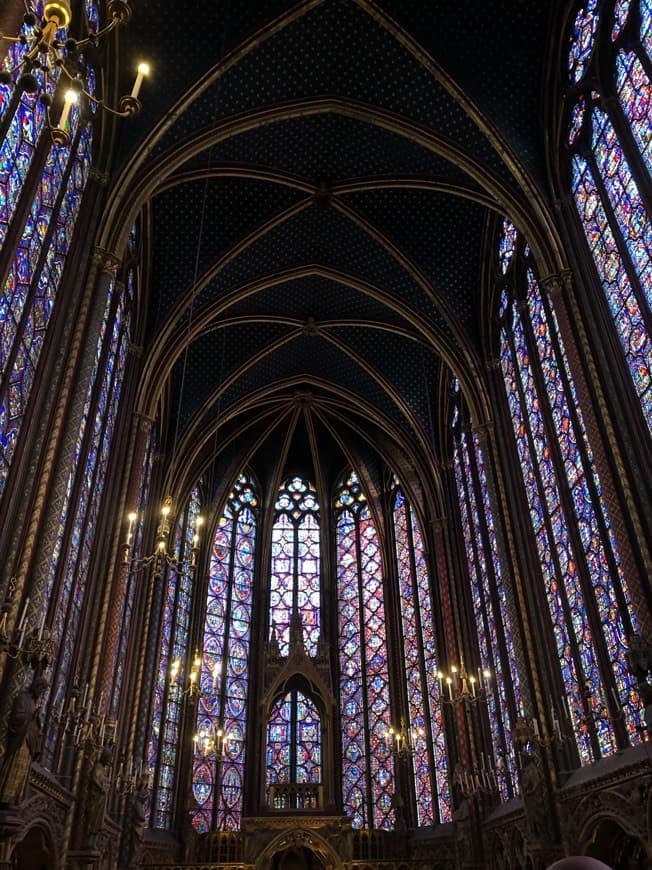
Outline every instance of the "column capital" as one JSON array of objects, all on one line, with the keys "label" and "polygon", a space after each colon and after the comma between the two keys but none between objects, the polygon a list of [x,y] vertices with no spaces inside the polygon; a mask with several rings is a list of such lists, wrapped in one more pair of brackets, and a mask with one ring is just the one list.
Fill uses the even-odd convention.
[{"label": "column capital", "polygon": [[112,252],[100,247],[96,247],[93,252],[92,262],[94,266],[104,273],[113,277],[121,264],[121,260]]},{"label": "column capital", "polygon": [[481,443],[486,443],[491,435],[493,435],[494,429],[494,424],[493,420],[488,420],[480,423],[472,423],[472,432],[477,436]]},{"label": "column capital", "polygon": [[107,186],[110,180],[110,174],[106,172],[103,172],[94,167],[92,167],[89,172],[88,178],[89,182],[94,182],[103,187]]}]

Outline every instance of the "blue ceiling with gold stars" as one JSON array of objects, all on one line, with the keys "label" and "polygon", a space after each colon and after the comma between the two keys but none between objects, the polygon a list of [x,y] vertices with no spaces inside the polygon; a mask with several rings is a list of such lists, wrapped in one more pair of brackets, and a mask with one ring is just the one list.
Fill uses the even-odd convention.
[{"label": "blue ceiling with gold stars", "polygon": [[[120,130],[117,177],[141,209],[141,233],[147,235],[147,310],[140,316],[146,363],[141,404],[153,413],[163,398],[181,447],[205,458],[220,445],[206,433],[250,427],[260,434],[264,409],[310,395],[310,411],[323,438],[341,428],[359,460],[371,469],[388,442],[415,467],[427,461],[435,470],[442,429],[442,399],[451,370],[466,384],[479,384],[484,374],[491,294],[487,292],[487,254],[501,216],[526,214],[533,201],[549,202],[542,117],[551,47],[561,27],[565,3],[458,0],[435,3],[413,0],[276,0],[194,4],[191,12],[164,2],[141,0],[121,37],[125,57],[146,56],[154,72],[142,89],[143,112]],[[330,448],[333,468],[348,455],[345,442]],[[222,458],[228,464],[238,452],[231,441]]]}]

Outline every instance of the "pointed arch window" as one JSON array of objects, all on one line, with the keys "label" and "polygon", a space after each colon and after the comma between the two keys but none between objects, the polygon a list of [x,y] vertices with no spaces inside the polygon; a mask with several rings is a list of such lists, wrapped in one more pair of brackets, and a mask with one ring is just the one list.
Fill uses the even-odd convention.
[{"label": "pointed arch window", "polygon": [[650,196],[652,169],[652,5],[650,0],[607,2],[587,1],[577,12],[570,41],[567,138],[570,184],[583,232],[592,255],[608,307],[648,428],[652,431],[652,213]]},{"label": "pointed arch window", "polygon": [[191,567],[194,536],[197,528],[202,502],[200,484],[192,489],[186,509],[180,517],[175,530],[174,549],[179,555],[177,566],[171,568],[168,574],[160,632],[159,661],[153,701],[152,727],[147,755],[150,770],[154,770],[150,823],[153,828],[170,829],[173,817],[183,698],[185,676],[183,669],[172,679],[171,664],[176,661],[185,664],[188,658],[189,631],[194,589],[194,573]]},{"label": "pointed arch window", "polygon": [[197,723],[198,738],[193,763],[193,794],[198,807],[191,812],[192,823],[199,832],[214,830],[239,830],[242,816],[247,722],[254,568],[258,504],[255,485],[249,476],[242,474],[237,479],[217,526],[212,546],[202,651],[201,687],[203,693],[199,700]]},{"label": "pointed arch window", "polygon": [[[470,432],[468,410],[463,403],[458,380],[453,383],[452,425],[454,450],[454,471],[468,570],[470,595],[477,633],[480,666],[494,675],[494,691],[489,695],[487,706],[500,796],[504,801],[513,797],[517,773],[515,747],[511,738],[511,725],[522,706],[519,678],[506,590],[488,489],[484,457],[477,434]],[[503,255],[507,246],[503,244]]]},{"label": "pointed arch window", "polygon": [[[83,113],[86,109],[75,106],[70,117],[70,145],[54,147],[44,129],[45,110],[36,96],[0,85],[0,110],[3,116],[10,116],[8,131],[0,147],[0,248],[5,241],[10,227],[16,240],[10,252],[6,243],[0,261],[0,496],[4,490],[20,437],[22,422],[25,414],[90,169],[92,157],[92,125],[86,122]],[[25,47],[18,43],[10,48],[3,65],[12,67]],[[40,82],[50,96],[57,86],[58,70]],[[89,68],[84,86],[89,93],[94,94],[94,72]],[[95,3],[87,5],[87,15],[98,17]],[[42,71],[35,70],[36,78],[42,78]]]},{"label": "pointed arch window", "polygon": [[320,538],[319,507],[314,486],[300,477],[293,477],[282,486],[276,503],[272,536],[270,599],[270,632],[275,631],[281,655],[285,656],[289,653],[290,635],[290,625],[293,612],[298,612],[303,626],[305,647],[310,656],[316,655],[320,632]]},{"label": "pointed arch window", "polygon": [[580,757],[583,762],[614,752],[617,747],[612,721],[599,710],[623,709],[630,740],[638,740],[635,689],[625,663],[625,639],[634,626],[631,602],[587,437],[581,410],[554,312],[548,297],[540,291],[529,250],[507,220],[502,235],[512,238],[511,253],[501,261],[501,363],[510,412],[546,594],[566,698],[565,707],[574,728]]},{"label": "pointed arch window", "polygon": [[316,705],[310,697],[296,688],[277,699],[272,708],[267,725],[266,769],[268,786],[280,784],[320,784],[322,780],[321,737],[321,719]]},{"label": "pointed arch window", "polygon": [[451,821],[451,804],[447,755],[441,702],[437,678],[438,662],[434,609],[432,600],[425,544],[418,519],[402,492],[399,483],[395,481],[392,498],[395,547],[398,575],[404,662],[410,733],[414,735],[415,750],[413,758],[413,771],[419,826]]},{"label": "pointed arch window", "polygon": [[339,484],[335,503],[338,594],[338,625],[343,782],[343,808],[352,820],[354,828],[392,828],[394,813],[391,802],[394,786],[394,763],[385,739],[391,725],[389,674],[383,576],[380,543],[375,523],[356,474],[352,473]]}]

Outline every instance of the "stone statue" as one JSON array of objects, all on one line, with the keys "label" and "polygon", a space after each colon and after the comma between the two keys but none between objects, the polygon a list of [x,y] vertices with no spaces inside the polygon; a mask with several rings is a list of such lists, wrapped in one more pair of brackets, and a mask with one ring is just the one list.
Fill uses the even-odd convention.
[{"label": "stone statue", "polygon": [[546,793],[544,779],[535,755],[523,752],[521,759],[520,779],[523,799],[525,806],[527,818],[532,837],[537,842],[546,839],[549,835],[547,820]]},{"label": "stone statue", "polygon": [[645,681],[652,665],[652,651],[650,647],[643,637],[639,635],[633,634],[627,638],[627,649],[625,656],[630,673],[635,676],[639,682]]},{"label": "stone statue", "polygon": [[146,804],[149,790],[148,783],[148,777],[141,777],[137,783],[132,812],[131,837],[131,865],[135,866],[139,866],[146,819]]},{"label": "stone statue", "polygon": [[48,681],[41,676],[34,679],[31,685],[23,690],[16,696],[11,709],[8,725],[5,752],[0,770],[0,805],[9,806],[17,806],[23,801],[32,762],[40,756],[41,744],[41,723],[39,715],[39,699],[48,687]]},{"label": "stone statue", "polygon": [[110,782],[109,777],[109,770],[112,759],[112,750],[108,747],[104,747],[94,765],[89,778],[86,805],[85,830],[85,848],[97,849],[99,836],[103,830],[105,813]]},{"label": "stone statue", "polygon": [[399,792],[394,792],[391,798],[390,807],[395,811],[395,831],[406,831],[406,826],[405,814],[404,810],[405,806],[403,798]]}]

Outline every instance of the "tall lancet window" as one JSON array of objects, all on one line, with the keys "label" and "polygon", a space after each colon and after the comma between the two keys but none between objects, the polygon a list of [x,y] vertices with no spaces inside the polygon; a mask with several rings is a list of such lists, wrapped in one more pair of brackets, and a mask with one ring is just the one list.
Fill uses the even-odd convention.
[{"label": "tall lancet window", "polygon": [[393,517],[399,585],[399,597],[409,720],[407,724],[414,747],[412,760],[417,807],[418,825],[427,825],[451,821],[451,804],[448,765],[442,711],[437,674],[439,670],[435,629],[434,612],[425,544],[418,519],[397,483],[393,493]]},{"label": "tall lancet window", "polygon": [[193,539],[197,529],[202,501],[200,487],[196,486],[192,490],[186,509],[179,518],[174,537],[174,548],[178,556],[177,567],[172,567],[168,575],[161,623],[158,667],[153,702],[152,729],[148,750],[148,767],[155,772],[151,798],[151,828],[169,829],[173,820],[174,802],[184,689],[188,675],[184,669],[188,656],[190,620],[193,599],[194,573],[191,566],[193,559]]},{"label": "tall lancet window", "polygon": [[605,2],[587,0],[577,13],[570,38],[567,139],[570,162],[570,183],[579,217],[648,427],[652,430],[652,214],[644,191],[649,188],[652,169],[652,3],[648,0]]},{"label": "tall lancet window", "polygon": [[310,656],[316,655],[320,632],[320,540],[319,507],[314,486],[297,476],[286,482],[281,489],[276,503],[272,536],[270,599],[270,633],[275,633],[281,655],[285,656],[289,653],[291,615],[296,611],[301,619],[306,650]]},{"label": "tall lancet window", "polygon": [[193,767],[193,794],[198,808],[191,813],[193,825],[200,832],[215,830],[239,830],[242,815],[250,655],[253,584],[258,500],[253,480],[244,474],[239,476],[229,496],[215,533],[211,554],[200,682],[203,693],[198,702],[197,736]]},{"label": "tall lancet window", "polygon": [[[62,504],[57,537],[50,561],[47,580],[48,605],[53,639],[57,647],[51,698],[51,712],[60,713],[72,684],[74,653],[84,610],[93,548],[127,360],[135,287],[134,269],[128,273],[126,286],[122,293],[115,292],[115,282],[111,283],[97,341],[90,380],[87,388],[83,412],[75,444],[73,459]],[[51,716],[44,754],[47,761],[52,762],[57,740],[62,736]]]},{"label": "tall lancet window", "polygon": [[617,749],[611,718],[622,707],[631,739],[638,739],[635,730],[637,705],[631,676],[627,673],[625,638],[632,630],[631,602],[619,562],[619,557],[587,437],[579,402],[550,299],[540,290],[529,251],[511,223],[505,221],[500,247],[501,297],[501,364],[530,513],[566,695],[563,703],[575,732],[580,757],[584,763]]},{"label": "tall lancet window", "polygon": [[495,677],[487,703],[500,796],[505,800],[513,796],[513,787],[516,777],[516,753],[511,737],[510,723],[521,709],[520,685],[502,566],[499,558],[495,527],[489,497],[484,458],[477,435],[470,431],[468,412],[462,401],[458,382],[454,380],[452,424],[454,448],[454,469],[466,555],[471,600],[477,633],[480,665]]},{"label": "tall lancet window", "polygon": [[[20,439],[22,424],[27,407],[91,165],[92,155],[92,126],[84,116],[92,106],[74,106],[70,116],[70,143],[65,146],[52,145],[48,131],[44,131],[45,110],[36,94],[29,94],[17,87],[0,85],[0,119],[10,118],[7,132],[0,146],[0,495],[4,489]],[[26,49],[20,42],[10,46],[2,64],[4,69],[14,69]],[[34,72],[42,88],[51,95],[57,90],[58,70],[46,76],[36,67]],[[94,93],[94,74],[90,68],[83,85],[90,94]],[[88,3],[86,11],[90,24],[97,19],[96,3]]]},{"label": "tall lancet window", "polygon": [[340,665],[340,702],[343,779],[343,808],[352,819],[354,828],[392,828],[394,813],[391,804],[394,782],[393,758],[388,750],[386,738],[391,722],[384,586],[380,544],[376,525],[356,474],[352,473],[338,487],[335,505],[336,521],[339,659]]}]

